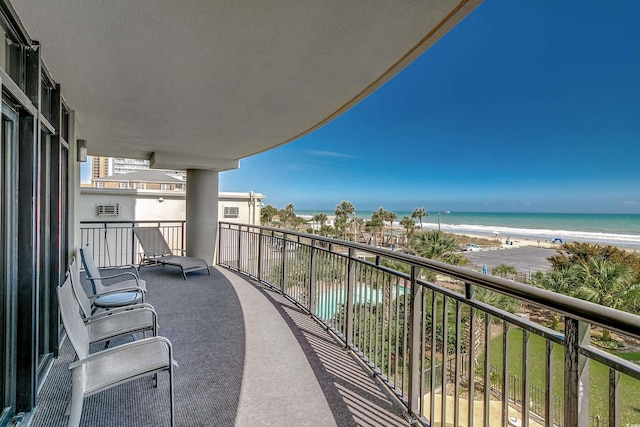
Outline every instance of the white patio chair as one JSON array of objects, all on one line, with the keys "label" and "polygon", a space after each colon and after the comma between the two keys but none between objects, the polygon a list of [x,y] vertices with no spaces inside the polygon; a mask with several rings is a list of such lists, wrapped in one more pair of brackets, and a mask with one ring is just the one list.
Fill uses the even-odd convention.
[{"label": "white patio chair", "polygon": [[77,266],[77,261],[74,257],[69,268],[69,273],[74,297],[80,309],[81,315],[88,330],[90,343],[110,340],[119,336],[140,333],[144,336],[147,331],[151,332],[152,336],[157,336],[158,330],[157,315],[154,308],[150,304],[144,303],[115,308],[96,314],[92,314],[91,302],[81,285],[79,272]]},{"label": "white patio chair", "polygon": [[[91,284],[94,294],[97,298],[93,301],[93,305],[98,308],[109,309],[144,302],[146,287],[146,283],[135,274],[129,271],[109,276],[101,276],[99,269],[96,266],[91,251],[87,248],[80,248],[80,254],[87,277]],[[130,278],[113,284],[105,285],[102,280],[121,278]]]},{"label": "white patio chair", "polygon": [[[170,424],[174,427],[174,392],[172,347],[170,341],[160,336],[147,338],[94,353],[89,355],[89,334],[81,317],[73,293],[69,276],[63,285],[57,288],[58,298],[62,320],[68,337],[79,359],[68,366],[72,372],[72,394],[68,426],[75,427],[79,426],[81,417],[84,397],[92,395],[144,376],[156,374],[163,371],[169,371]],[[114,425],[125,424],[125,420],[118,421],[114,420]]]}]

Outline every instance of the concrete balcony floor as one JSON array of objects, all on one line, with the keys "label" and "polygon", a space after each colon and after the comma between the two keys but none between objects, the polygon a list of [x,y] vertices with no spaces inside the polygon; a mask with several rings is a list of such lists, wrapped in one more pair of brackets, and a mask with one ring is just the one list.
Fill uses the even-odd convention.
[{"label": "concrete balcony floor", "polygon": [[[277,293],[222,268],[211,268],[211,275],[201,272],[190,273],[185,282],[176,267],[143,267],[141,277],[147,281],[147,301],[155,306],[159,318],[160,334],[171,340],[178,365],[175,371],[176,426],[410,426],[403,414],[403,407],[394,400],[379,382],[321,326],[300,309]],[[168,373],[160,373],[158,388],[154,388],[152,377],[141,378],[85,399],[81,426],[154,426],[169,425]],[[68,365],[76,356],[66,339],[38,396],[38,405],[31,423],[33,427],[66,425],[65,411],[70,397],[71,377]]]}]

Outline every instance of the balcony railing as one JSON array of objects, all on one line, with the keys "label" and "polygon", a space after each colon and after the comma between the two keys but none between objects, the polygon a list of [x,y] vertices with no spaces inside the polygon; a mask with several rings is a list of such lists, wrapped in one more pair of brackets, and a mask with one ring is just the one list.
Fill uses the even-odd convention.
[{"label": "balcony railing", "polygon": [[170,248],[178,250],[185,248],[185,221],[81,221],[80,226],[80,237],[82,246],[89,246],[92,251],[96,264],[100,267],[120,266],[126,264],[139,264],[142,251],[133,233],[132,228],[150,226],[159,227],[168,243]]},{"label": "balcony railing", "polygon": [[[640,366],[593,346],[590,337],[591,329],[606,329],[632,340],[640,340],[640,317],[534,287],[422,258],[360,244],[267,227],[220,223],[218,255],[218,264],[248,275],[279,290],[320,321],[372,369],[404,403],[411,414],[425,425],[611,426],[640,423],[640,414],[634,409],[640,384]],[[495,296],[506,296],[516,300],[521,313],[512,313],[501,308]],[[538,319],[547,316],[563,326],[562,333],[545,326]]]}]

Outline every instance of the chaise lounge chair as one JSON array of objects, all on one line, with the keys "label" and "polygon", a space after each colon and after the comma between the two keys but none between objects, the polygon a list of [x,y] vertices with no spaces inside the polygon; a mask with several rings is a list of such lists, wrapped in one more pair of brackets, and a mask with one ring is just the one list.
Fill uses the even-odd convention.
[{"label": "chaise lounge chair", "polygon": [[186,280],[186,273],[204,269],[210,274],[209,266],[205,260],[191,257],[173,255],[173,251],[167,243],[159,228],[155,227],[134,227],[133,231],[139,242],[143,250],[142,258],[140,263],[139,268],[143,265],[158,264],[175,266],[180,267],[184,278]]}]

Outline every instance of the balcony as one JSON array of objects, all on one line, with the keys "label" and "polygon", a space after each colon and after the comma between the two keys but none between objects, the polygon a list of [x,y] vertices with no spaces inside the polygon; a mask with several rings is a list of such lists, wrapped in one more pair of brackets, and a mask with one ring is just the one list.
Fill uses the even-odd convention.
[{"label": "balcony", "polygon": [[[211,276],[193,273],[185,283],[178,271],[160,267],[145,267],[141,273],[148,282],[149,300],[159,310],[161,333],[173,342],[178,363],[176,393],[178,424],[258,425],[409,425],[409,418],[426,425],[614,426],[639,423],[635,392],[640,386],[640,367],[591,345],[589,331],[606,328],[628,339],[640,339],[640,317],[516,283],[427,260],[372,247],[283,230],[220,223],[218,265]],[[129,419],[133,425],[167,425],[166,382],[153,390],[150,381],[141,380],[85,400],[84,425],[113,425],[114,419]],[[70,381],[66,366],[73,356],[66,343],[42,391],[33,425],[62,425]],[[91,240],[99,259],[125,259],[137,252],[127,224],[97,226],[86,224],[82,234],[83,244]],[[487,289],[515,299],[521,313],[505,311],[487,297]],[[560,315],[563,330],[553,330],[521,312]],[[181,242],[182,225],[163,225],[165,234]]]},{"label": "balcony", "polygon": [[[212,268],[212,274],[191,273],[186,282],[177,268],[143,267],[141,274],[147,282],[148,300],[158,311],[161,334],[169,338],[174,347],[174,356],[179,366],[175,370],[176,425],[214,425],[218,426],[249,425],[371,425],[408,426],[403,416],[403,408],[329,333],[300,308],[276,292],[225,269]],[[149,376],[85,399],[82,426],[169,426],[168,377],[160,373],[158,389]],[[67,366],[76,356],[66,339],[40,394],[32,426],[66,426],[65,409],[70,397],[71,377]]]}]

